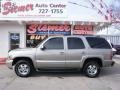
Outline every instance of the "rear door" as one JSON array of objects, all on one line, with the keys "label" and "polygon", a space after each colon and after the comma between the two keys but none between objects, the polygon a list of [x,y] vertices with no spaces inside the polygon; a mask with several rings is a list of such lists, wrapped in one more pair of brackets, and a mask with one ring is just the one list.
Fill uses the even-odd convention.
[{"label": "rear door", "polygon": [[78,37],[67,37],[67,45],[66,58],[66,64],[67,68],[73,68],[80,67],[80,62],[84,53],[85,49],[85,46],[83,42],[82,38]]}]

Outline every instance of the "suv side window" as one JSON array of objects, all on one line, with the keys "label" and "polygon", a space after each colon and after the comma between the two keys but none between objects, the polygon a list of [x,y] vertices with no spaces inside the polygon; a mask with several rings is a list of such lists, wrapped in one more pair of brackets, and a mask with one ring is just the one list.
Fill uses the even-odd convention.
[{"label": "suv side window", "polygon": [[105,49],[111,49],[111,47],[109,43],[103,38],[95,37],[86,37],[87,40],[91,48]]},{"label": "suv side window", "polygon": [[68,39],[67,37],[68,49],[84,49],[85,47],[83,42],[80,38],[74,37],[69,37]]},{"label": "suv side window", "polygon": [[49,50],[54,49],[64,49],[63,38],[61,37],[57,37],[49,39],[47,42],[46,41],[44,45],[46,49],[51,49]]}]

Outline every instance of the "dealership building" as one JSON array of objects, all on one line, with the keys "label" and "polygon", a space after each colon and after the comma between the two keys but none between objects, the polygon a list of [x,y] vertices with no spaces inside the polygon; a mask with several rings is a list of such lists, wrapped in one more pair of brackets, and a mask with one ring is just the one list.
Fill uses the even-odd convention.
[{"label": "dealership building", "polygon": [[[23,1],[24,0],[19,0],[19,2],[16,0],[3,0],[2,2],[1,0],[0,27],[0,59],[4,59],[7,58],[8,52],[13,49],[19,48],[34,47],[44,39],[47,37],[55,35],[65,35],[63,36],[70,35],[93,35],[97,33],[97,31],[102,30],[100,29],[108,27],[111,23],[110,22],[109,16],[108,19],[105,19],[105,17],[99,14],[98,13],[96,10],[90,8],[86,8],[83,6],[77,5],[76,3],[70,2],[67,0],[51,0],[53,1],[47,0],[40,0],[42,1],[37,0],[29,2],[27,1],[29,0]],[[87,3],[84,5],[88,5]]]}]

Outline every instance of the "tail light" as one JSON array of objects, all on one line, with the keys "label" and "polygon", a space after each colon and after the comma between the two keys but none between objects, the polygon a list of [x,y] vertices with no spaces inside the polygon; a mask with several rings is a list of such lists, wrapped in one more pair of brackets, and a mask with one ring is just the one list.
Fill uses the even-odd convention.
[{"label": "tail light", "polygon": [[113,51],[111,51],[110,54],[110,60],[112,60],[113,56]]}]

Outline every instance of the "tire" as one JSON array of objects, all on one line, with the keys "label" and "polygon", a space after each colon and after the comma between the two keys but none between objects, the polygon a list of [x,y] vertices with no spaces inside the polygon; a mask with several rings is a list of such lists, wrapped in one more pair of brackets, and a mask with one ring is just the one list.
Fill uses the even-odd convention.
[{"label": "tire", "polygon": [[22,60],[18,61],[15,65],[14,70],[17,76],[23,77],[27,77],[31,75],[33,71],[33,68],[32,63],[31,65],[28,61]]},{"label": "tire", "polygon": [[100,66],[97,62],[93,61],[89,61],[91,62],[86,63],[83,68],[83,71],[86,76],[91,78],[98,77],[100,72]]}]

